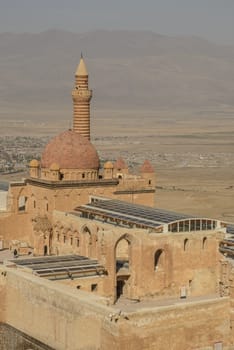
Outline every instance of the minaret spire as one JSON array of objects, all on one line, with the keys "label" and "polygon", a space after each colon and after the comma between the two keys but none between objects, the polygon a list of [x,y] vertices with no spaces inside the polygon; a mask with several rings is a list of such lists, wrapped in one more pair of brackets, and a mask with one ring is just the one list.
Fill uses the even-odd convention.
[{"label": "minaret spire", "polygon": [[82,52],[80,61],[75,74],[75,86],[72,91],[73,105],[73,130],[78,133],[87,138],[90,139],[90,101],[92,97],[92,91],[88,87],[88,73],[83,57]]}]

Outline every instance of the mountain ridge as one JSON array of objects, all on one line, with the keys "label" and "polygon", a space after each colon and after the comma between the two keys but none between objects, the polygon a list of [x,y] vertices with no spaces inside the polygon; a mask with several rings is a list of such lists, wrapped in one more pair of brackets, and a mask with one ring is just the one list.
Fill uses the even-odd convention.
[{"label": "mountain ridge", "polygon": [[90,88],[94,90],[94,101],[96,109],[130,109],[153,110],[182,108],[190,109],[219,108],[223,106],[234,107],[234,46],[224,46],[212,43],[205,39],[194,37],[174,37],[163,35],[148,31],[113,31],[102,30],[80,33],[75,33],[54,29],[39,33],[0,33],[0,75],[1,79],[0,88],[0,103],[3,110],[11,109],[32,111],[32,120],[34,116],[34,111],[42,111],[63,109],[70,112],[72,103],[70,94],[74,81],[74,75],[81,51],[84,55],[90,76]]}]

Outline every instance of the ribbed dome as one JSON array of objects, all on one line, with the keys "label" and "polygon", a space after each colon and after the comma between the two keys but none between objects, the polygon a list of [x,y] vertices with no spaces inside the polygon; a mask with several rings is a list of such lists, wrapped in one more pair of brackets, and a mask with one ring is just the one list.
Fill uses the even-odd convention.
[{"label": "ribbed dome", "polygon": [[53,163],[57,163],[61,169],[93,169],[98,170],[99,166],[99,158],[97,152],[95,148],[90,142],[90,141],[81,135],[71,130],[69,130],[60,134],[52,139],[47,145],[44,150],[42,154],[41,161],[41,168],[49,168]]}]

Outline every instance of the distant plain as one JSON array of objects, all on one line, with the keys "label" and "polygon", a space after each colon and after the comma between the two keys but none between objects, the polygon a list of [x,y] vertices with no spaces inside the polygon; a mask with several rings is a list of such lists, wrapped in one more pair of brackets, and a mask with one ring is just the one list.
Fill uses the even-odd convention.
[{"label": "distant plain", "polygon": [[[155,168],[157,180],[156,206],[183,212],[222,219],[226,221],[234,222],[234,73],[233,65],[234,57],[234,48],[221,47],[196,38],[169,38],[150,33],[89,33],[78,38],[68,33],[49,32],[33,37],[21,36],[9,38],[0,33],[0,49],[5,48],[4,54],[0,59],[0,72],[2,77],[0,103],[0,136],[8,135],[37,136],[52,136],[72,126],[72,103],[70,93],[73,85],[75,62],[79,60],[79,54],[75,57],[74,39],[79,47],[85,46],[91,58],[87,60],[90,73],[90,88],[94,87],[94,96],[92,104],[92,141],[96,146],[102,159],[114,160],[121,154],[136,171],[145,158],[149,159]],[[107,39],[110,46],[110,52],[101,49]],[[141,47],[139,36],[143,37],[144,48]],[[46,50],[43,51],[43,40],[47,40]],[[29,50],[30,41],[37,50]],[[49,41],[54,42],[50,49]],[[18,46],[10,44],[16,41]],[[7,178],[1,176],[0,181]],[[60,63],[61,70],[57,69]]]},{"label": "distant plain", "polygon": [[[97,111],[96,116],[92,116],[92,141],[98,149],[100,155],[103,160],[110,159],[114,161],[119,156],[125,158],[136,171],[144,159],[148,158],[155,168],[157,181],[156,200],[156,206],[183,212],[222,219],[230,222],[234,221],[234,119],[220,112],[220,116],[204,116],[193,118],[180,114],[165,112],[148,112],[143,116],[138,112],[134,112],[112,111],[112,120],[110,120],[108,111]],[[26,123],[20,127],[9,122],[2,127],[0,135],[28,135],[35,136],[42,135],[52,136],[67,128],[66,123],[40,123],[36,124]],[[7,176],[1,176],[0,180],[4,180]]]}]

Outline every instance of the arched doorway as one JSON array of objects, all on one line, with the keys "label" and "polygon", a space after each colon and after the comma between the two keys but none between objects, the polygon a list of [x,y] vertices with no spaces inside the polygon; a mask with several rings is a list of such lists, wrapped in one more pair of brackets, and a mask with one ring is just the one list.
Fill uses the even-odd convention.
[{"label": "arched doorway", "polygon": [[92,255],[92,236],[90,228],[86,226],[84,226],[81,232],[82,232],[82,234],[84,242],[84,249],[85,247],[84,255],[88,257],[91,257]]},{"label": "arched doorway", "polygon": [[44,256],[48,254],[48,246],[46,245],[44,245]]},{"label": "arched doorway", "polygon": [[129,297],[129,287],[130,269],[130,265],[131,261],[130,257],[131,243],[129,239],[128,240],[126,236],[123,236],[117,243],[115,249],[115,256],[116,278],[116,298],[114,299],[118,300],[121,297]]}]

